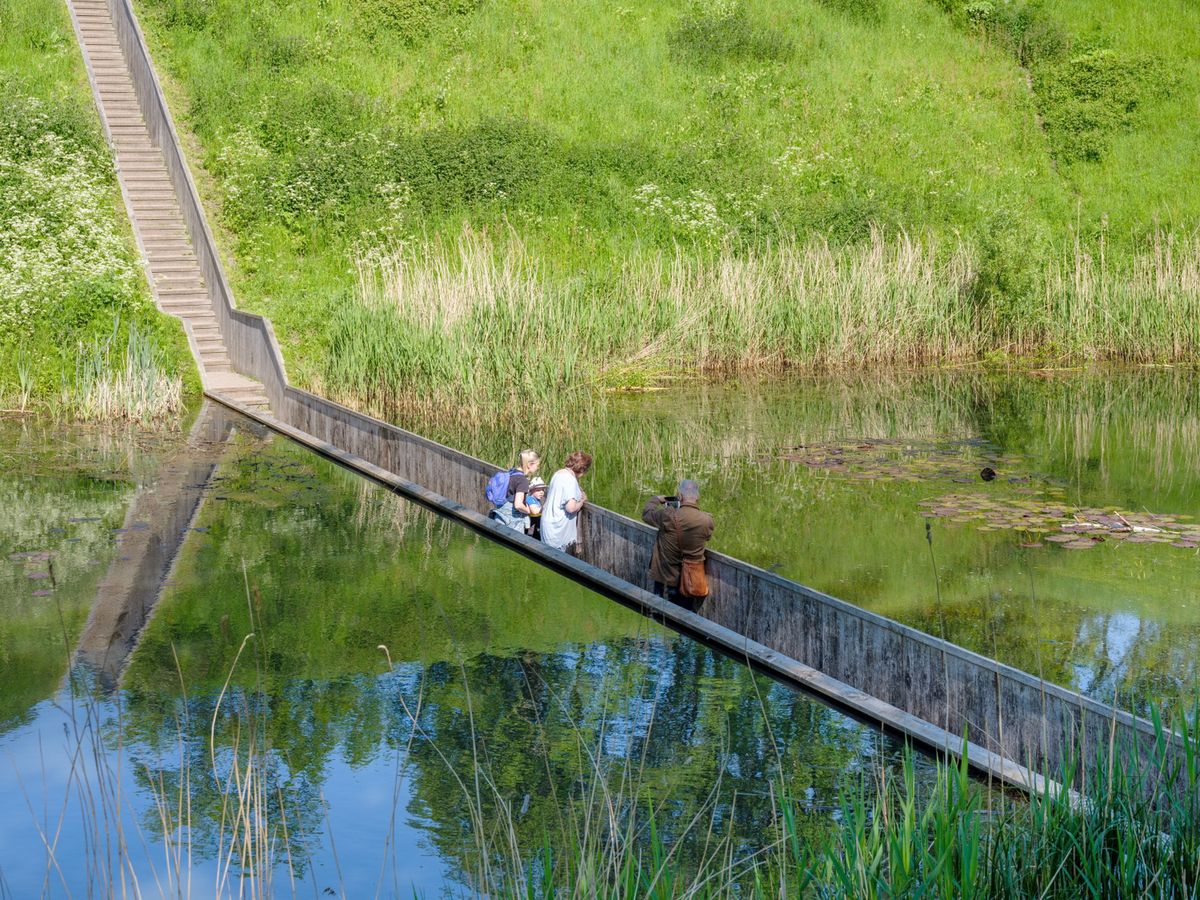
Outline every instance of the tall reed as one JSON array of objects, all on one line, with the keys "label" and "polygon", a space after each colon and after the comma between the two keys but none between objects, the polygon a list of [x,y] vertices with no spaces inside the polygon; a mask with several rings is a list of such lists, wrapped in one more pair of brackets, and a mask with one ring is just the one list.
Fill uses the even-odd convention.
[{"label": "tall reed", "polygon": [[782,240],[758,249],[637,253],[627,259],[617,276],[599,281],[548,272],[514,233],[501,240],[468,228],[453,242],[426,240],[365,249],[356,256],[356,293],[334,316],[321,387],[345,400],[388,415],[433,420],[531,415],[593,387],[645,386],[682,375],[920,366],[978,360],[990,354],[1132,361],[1194,360],[1200,351],[1200,236],[1156,235],[1146,251],[1117,268],[1079,243],[1043,273],[1034,294],[1003,317],[987,305],[977,253],[967,244],[940,245],[931,238],[873,230],[868,241],[836,248],[821,240]]},{"label": "tall reed", "polygon": [[139,330],[135,323],[130,325],[123,347],[119,343],[120,324],[117,320],[109,337],[80,346],[73,381],[63,386],[59,410],[80,420],[102,422],[125,422],[148,424],[179,414],[183,407],[183,385],[180,377],[166,370],[154,337]]}]

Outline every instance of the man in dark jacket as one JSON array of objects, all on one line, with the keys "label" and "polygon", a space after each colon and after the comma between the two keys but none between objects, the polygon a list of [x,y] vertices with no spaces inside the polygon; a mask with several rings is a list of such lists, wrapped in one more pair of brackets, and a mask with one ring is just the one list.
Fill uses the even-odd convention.
[{"label": "man in dark jacket", "polygon": [[714,522],[711,515],[699,509],[698,504],[700,493],[697,482],[685,479],[678,486],[678,506],[669,503],[667,498],[660,496],[652,498],[643,510],[642,518],[648,524],[659,529],[649,570],[656,594],[691,609],[703,598],[680,597],[679,586],[683,559],[703,561],[706,544],[713,534]]}]

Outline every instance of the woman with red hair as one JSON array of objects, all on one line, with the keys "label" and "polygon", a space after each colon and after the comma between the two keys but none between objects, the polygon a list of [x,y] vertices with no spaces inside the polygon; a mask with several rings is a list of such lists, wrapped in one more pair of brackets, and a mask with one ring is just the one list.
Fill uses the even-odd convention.
[{"label": "woman with red hair", "polygon": [[541,534],[542,540],[549,546],[576,555],[577,532],[577,517],[588,499],[578,480],[589,470],[592,463],[592,456],[586,452],[574,451],[567,457],[564,467],[554,473],[550,481],[542,511]]}]

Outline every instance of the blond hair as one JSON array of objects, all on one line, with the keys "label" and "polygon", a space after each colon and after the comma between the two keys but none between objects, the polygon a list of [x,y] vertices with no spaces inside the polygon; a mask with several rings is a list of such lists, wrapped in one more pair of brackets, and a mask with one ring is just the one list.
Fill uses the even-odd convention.
[{"label": "blond hair", "polygon": [[523,471],[527,466],[540,461],[540,456],[537,451],[530,449],[525,449],[519,452],[519,466]]}]

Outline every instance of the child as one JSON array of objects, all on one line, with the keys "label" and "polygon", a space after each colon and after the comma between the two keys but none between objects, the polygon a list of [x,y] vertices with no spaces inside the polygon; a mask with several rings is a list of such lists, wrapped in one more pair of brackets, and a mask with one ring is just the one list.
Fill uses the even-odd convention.
[{"label": "child", "polygon": [[525,502],[529,510],[529,526],[524,530],[526,534],[536,539],[540,539],[540,531],[542,508],[545,500],[547,488],[546,482],[539,477],[535,477],[530,480],[529,489]]}]

